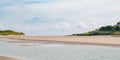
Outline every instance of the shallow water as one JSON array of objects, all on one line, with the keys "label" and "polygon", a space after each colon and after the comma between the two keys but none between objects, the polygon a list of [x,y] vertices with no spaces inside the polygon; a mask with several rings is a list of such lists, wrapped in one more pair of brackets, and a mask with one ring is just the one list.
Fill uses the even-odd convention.
[{"label": "shallow water", "polygon": [[0,55],[9,56],[19,58],[22,60],[24,59],[25,60],[120,60],[120,47],[116,47],[104,46],[88,45],[74,45],[70,44],[72,45],[68,44],[70,45],[66,44],[68,45],[62,44],[51,44],[39,42],[27,41],[24,42],[19,40],[5,39],[1,38],[0,41]]}]

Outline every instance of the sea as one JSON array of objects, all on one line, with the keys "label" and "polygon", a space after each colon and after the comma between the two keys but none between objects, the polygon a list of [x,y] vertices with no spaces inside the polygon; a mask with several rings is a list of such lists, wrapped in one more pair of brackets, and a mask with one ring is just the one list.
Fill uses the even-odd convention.
[{"label": "sea", "polygon": [[10,39],[0,38],[0,56],[7,56],[16,58],[22,60],[120,60],[120,47],[118,46],[107,46],[91,45],[86,45],[76,44],[72,44],[52,43],[46,42],[48,43],[37,41],[32,41],[26,40],[26,41],[14,39]]}]

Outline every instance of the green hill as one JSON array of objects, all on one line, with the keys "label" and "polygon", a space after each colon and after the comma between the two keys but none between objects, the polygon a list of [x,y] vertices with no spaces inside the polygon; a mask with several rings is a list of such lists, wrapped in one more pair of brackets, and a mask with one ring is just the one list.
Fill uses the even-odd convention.
[{"label": "green hill", "polygon": [[21,32],[17,32],[10,30],[0,30],[0,35],[25,35],[25,34]]},{"label": "green hill", "polygon": [[116,23],[118,24],[111,26],[113,25],[104,26],[100,28],[93,31],[90,31],[86,33],[80,34],[73,34],[71,35],[80,36],[84,36],[97,35],[120,35],[120,22]]}]

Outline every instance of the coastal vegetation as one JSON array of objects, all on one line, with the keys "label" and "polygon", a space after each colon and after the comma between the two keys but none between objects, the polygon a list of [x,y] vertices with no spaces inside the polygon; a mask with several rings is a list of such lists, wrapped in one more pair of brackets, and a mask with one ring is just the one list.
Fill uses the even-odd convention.
[{"label": "coastal vegetation", "polygon": [[119,22],[115,25],[110,25],[101,27],[98,29],[92,31],[86,32],[88,33],[78,34],[73,34],[71,35],[78,36],[84,36],[97,35],[120,35],[120,22]]},{"label": "coastal vegetation", "polygon": [[0,30],[0,35],[26,35],[22,32],[17,32],[10,30]]}]

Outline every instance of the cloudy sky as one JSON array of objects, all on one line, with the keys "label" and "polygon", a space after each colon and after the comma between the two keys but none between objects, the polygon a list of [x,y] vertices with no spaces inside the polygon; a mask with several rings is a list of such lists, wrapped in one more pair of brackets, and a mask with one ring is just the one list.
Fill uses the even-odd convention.
[{"label": "cloudy sky", "polygon": [[108,25],[113,25],[120,21],[120,0],[0,0],[0,28],[1,30],[8,29],[14,30],[16,31],[20,31],[25,33],[28,35],[67,35],[75,33],[80,33],[92,30],[97,28],[101,26]]}]

